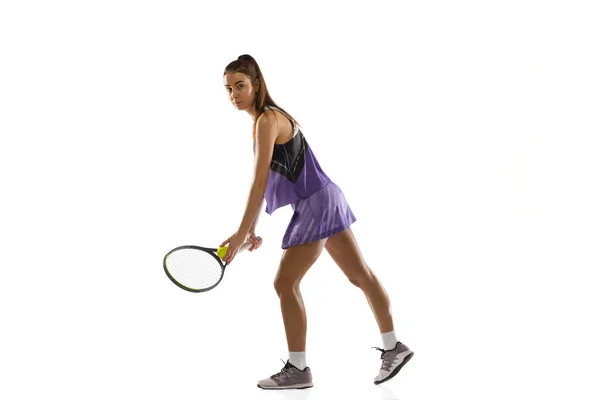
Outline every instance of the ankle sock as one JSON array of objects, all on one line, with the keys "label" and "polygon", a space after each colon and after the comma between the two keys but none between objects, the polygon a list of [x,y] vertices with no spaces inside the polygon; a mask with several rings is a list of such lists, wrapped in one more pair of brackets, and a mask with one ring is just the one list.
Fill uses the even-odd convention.
[{"label": "ankle sock", "polygon": [[293,365],[300,370],[302,370],[307,367],[306,362],[306,352],[302,351],[304,352],[289,352],[289,362]]},{"label": "ankle sock", "polygon": [[381,333],[382,337],[383,345],[384,350],[391,350],[395,348],[398,341],[395,334],[394,330],[385,333]]}]

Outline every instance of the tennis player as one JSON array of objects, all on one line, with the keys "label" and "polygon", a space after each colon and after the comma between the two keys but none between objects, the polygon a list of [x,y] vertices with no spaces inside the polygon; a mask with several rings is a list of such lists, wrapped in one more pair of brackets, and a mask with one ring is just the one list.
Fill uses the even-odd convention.
[{"label": "tennis player", "polygon": [[283,253],[274,284],[280,303],[290,357],[280,372],[258,382],[258,387],[264,389],[299,389],[313,387],[311,371],[306,362],[306,314],[299,286],[302,278],[318,258],[324,247],[351,283],[363,291],[375,316],[382,338],[383,348],[374,347],[381,352],[382,365],[374,380],[375,385],[393,378],[414,353],[396,338],[389,299],[384,288],[363,258],[350,226],[356,219],[341,190],[323,171],[296,120],[274,102],[270,95],[258,64],[251,55],[243,55],[226,66],[224,73],[224,84],[230,100],[238,110],[247,112],[254,120],[252,132],[255,158],[253,179],[244,214],[238,230],[220,245],[228,245],[228,251],[223,260],[231,264],[242,244],[249,240],[253,242],[250,252],[260,247],[261,241],[254,235],[260,210],[266,201],[266,212],[270,215],[278,208],[290,204],[294,212],[282,241]]}]

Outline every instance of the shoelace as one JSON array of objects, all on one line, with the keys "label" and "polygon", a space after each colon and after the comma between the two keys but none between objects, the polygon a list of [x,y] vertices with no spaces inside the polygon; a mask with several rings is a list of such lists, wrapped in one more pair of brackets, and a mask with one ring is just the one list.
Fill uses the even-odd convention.
[{"label": "shoelace", "polygon": [[292,369],[291,363],[288,367],[288,364],[284,361],[281,359],[280,359],[284,364],[284,366],[280,372],[275,374],[270,377],[273,378],[278,378],[283,377],[288,378]]},{"label": "shoelace", "polygon": [[377,347],[371,347],[378,350],[382,352],[381,357],[379,357],[383,360],[381,370],[389,370],[392,364],[394,359],[393,357],[389,358],[385,358],[387,357],[385,356],[391,352],[389,350],[385,350]]}]

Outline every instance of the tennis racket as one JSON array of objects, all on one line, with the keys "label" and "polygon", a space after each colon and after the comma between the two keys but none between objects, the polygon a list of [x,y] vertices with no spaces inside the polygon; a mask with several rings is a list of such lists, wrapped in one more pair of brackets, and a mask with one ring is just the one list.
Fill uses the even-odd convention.
[{"label": "tennis racket", "polygon": [[[227,250],[227,246],[216,248],[208,248],[199,246],[187,245],[174,248],[165,255],[163,262],[164,271],[168,277],[174,284],[183,289],[195,293],[208,291],[216,287],[222,280],[227,263],[223,263],[221,257],[225,256]],[[248,241],[241,246],[238,252],[246,250],[252,247],[252,242]]]}]

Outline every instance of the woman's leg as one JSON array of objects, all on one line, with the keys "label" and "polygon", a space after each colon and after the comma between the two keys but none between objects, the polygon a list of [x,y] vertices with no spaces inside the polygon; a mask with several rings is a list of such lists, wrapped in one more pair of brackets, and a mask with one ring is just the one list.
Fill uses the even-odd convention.
[{"label": "woman's leg", "polygon": [[318,258],[324,247],[327,239],[320,240],[285,249],[281,259],[280,264],[274,283],[275,289],[280,299],[281,310],[287,338],[288,348],[290,352],[301,352],[305,351],[307,325],[304,304],[300,293],[299,286],[301,280],[305,274]]},{"label": "woman's leg", "polygon": [[263,389],[300,389],[312,387],[312,372],[306,365],[305,351],[307,326],[305,309],[299,289],[301,279],[318,258],[322,251],[327,239],[323,239],[318,241],[307,243],[303,245],[295,246],[285,249],[281,259],[280,264],[274,283],[275,289],[279,297],[290,357],[284,368],[280,372],[258,382],[257,386]]},{"label": "woman's leg", "polygon": [[389,332],[394,330],[389,298],[385,290],[373,272],[368,266],[363,257],[350,227],[347,229],[332,236],[327,240],[325,247],[332,258],[352,283],[363,291],[373,312],[379,327],[381,333]]},{"label": "woman's leg", "polygon": [[379,372],[374,379],[374,384],[380,384],[394,377],[399,371],[412,357],[414,352],[401,342],[397,341],[394,330],[389,299],[385,290],[363,258],[353,234],[350,228],[329,238],[325,247],[334,260],[351,282],[362,290],[367,298],[378,324],[384,344],[382,351],[382,364]]}]

